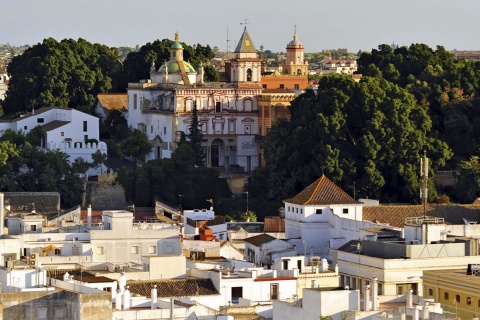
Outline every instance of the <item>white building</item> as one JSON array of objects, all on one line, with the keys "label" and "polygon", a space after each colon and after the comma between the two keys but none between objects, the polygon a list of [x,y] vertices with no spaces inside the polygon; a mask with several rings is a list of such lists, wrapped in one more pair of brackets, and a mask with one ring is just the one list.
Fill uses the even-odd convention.
[{"label": "white building", "polygon": [[335,249],[353,239],[359,239],[362,228],[379,227],[385,228],[386,226],[362,220],[362,212],[363,204],[355,200],[342,190],[324,175],[318,179],[292,198],[285,200],[285,237],[292,243],[296,245],[299,254],[319,255],[331,260],[330,250]]},{"label": "white building", "polygon": [[296,251],[293,245],[283,240],[277,239],[267,234],[262,234],[245,239],[245,260],[255,263],[260,264],[271,265],[275,260],[284,256],[295,255]]},{"label": "white building", "polygon": [[[69,155],[69,161],[72,162],[78,158],[82,158],[88,162],[92,162],[92,154],[98,151],[107,154],[107,144],[99,141],[99,120],[98,118],[74,109],[47,107],[42,107],[13,120],[0,122],[0,137],[8,129],[26,134],[39,125],[44,131],[44,137],[39,141],[40,147],[53,150],[58,150]],[[90,169],[89,174],[96,174],[95,169]]]},{"label": "white building", "polygon": [[222,168],[224,174],[237,173],[249,173],[258,166],[257,147],[255,137],[258,132],[258,108],[256,96],[262,92],[261,79],[261,61],[258,57],[254,46],[245,27],[235,52],[235,58],[226,64],[227,82],[221,83],[203,83],[203,66],[200,66],[198,72],[183,58],[183,48],[176,33],[176,41],[171,47],[170,60],[157,69],[153,65],[150,71],[150,79],[128,85],[128,94],[129,104],[127,116],[128,125],[145,133],[153,146],[152,152],[147,156],[147,160],[159,158],[169,158],[176,148],[182,133],[188,134],[194,104],[196,105],[203,135],[207,166]]}]

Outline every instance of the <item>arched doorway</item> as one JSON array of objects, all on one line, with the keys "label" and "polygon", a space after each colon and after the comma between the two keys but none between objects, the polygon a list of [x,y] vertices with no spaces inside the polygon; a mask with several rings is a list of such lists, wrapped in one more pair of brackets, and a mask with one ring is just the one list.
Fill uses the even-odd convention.
[{"label": "arched doorway", "polygon": [[219,139],[216,139],[212,141],[211,148],[211,166],[214,167],[218,167],[222,165],[221,160],[222,158],[223,160],[224,153],[223,155],[224,144],[223,140]]}]

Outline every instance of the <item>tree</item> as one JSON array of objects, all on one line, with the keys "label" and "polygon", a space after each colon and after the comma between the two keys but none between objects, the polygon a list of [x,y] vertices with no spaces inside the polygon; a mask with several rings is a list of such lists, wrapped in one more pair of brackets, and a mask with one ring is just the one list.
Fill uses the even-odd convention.
[{"label": "tree", "polygon": [[[418,201],[419,176],[417,172],[419,158],[425,149],[432,160],[433,169],[443,166],[452,153],[446,144],[429,135],[431,124],[426,107],[418,104],[413,96],[406,90],[382,78],[364,77],[359,84],[345,75],[327,75],[321,78],[317,94],[307,91],[291,103],[291,122],[277,122],[270,130],[265,143],[264,152],[266,162],[267,196],[278,201],[294,195],[324,173],[342,188],[353,193],[353,185],[355,181],[357,195],[365,197],[375,197],[387,202],[410,201]],[[259,183],[260,179],[254,179],[252,183]],[[257,188],[254,184],[248,187]]]},{"label": "tree", "polygon": [[102,175],[103,173],[103,165],[105,165],[108,157],[107,158],[107,154],[103,153],[99,150],[96,151],[96,152],[91,155],[93,161],[91,165],[92,168],[100,168],[100,171]]},{"label": "tree", "polygon": [[201,124],[198,117],[198,111],[196,101],[193,105],[192,112],[190,118],[191,120],[189,128],[189,132],[187,138],[188,138],[188,142],[194,153],[195,165],[198,166],[203,166],[204,162],[205,154],[202,146],[203,136],[201,129]]},{"label": "tree", "polygon": [[472,203],[480,194],[480,158],[477,156],[472,156],[469,161],[462,161],[459,166],[459,170],[457,174],[458,183],[456,189],[456,199],[463,203]]},{"label": "tree", "polygon": [[117,81],[122,66],[118,60],[118,50],[98,44],[92,44],[82,39],[77,40],[67,39],[58,42],[51,37],[26,50],[23,54],[14,57],[8,67],[10,78],[8,91],[3,106],[3,110],[6,115],[13,115],[46,106],[68,107],[87,111],[93,103],[96,95],[101,92],[109,92]]},{"label": "tree", "polygon": [[142,132],[140,130],[134,129],[132,133],[125,139],[119,144],[120,153],[127,159],[131,161],[133,166],[133,172],[135,172],[139,161],[144,161],[147,154],[151,151],[152,147],[146,135]]}]

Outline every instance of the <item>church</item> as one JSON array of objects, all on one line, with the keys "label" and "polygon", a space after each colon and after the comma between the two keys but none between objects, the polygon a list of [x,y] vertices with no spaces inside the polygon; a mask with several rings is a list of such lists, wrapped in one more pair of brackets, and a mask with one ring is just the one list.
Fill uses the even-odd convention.
[{"label": "church", "polygon": [[[183,57],[183,49],[177,33],[170,50],[170,59],[157,69],[152,65],[150,72],[150,79],[128,84],[128,112],[126,116],[129,127],[140,130],[146,134],[153,147],[152,152],[147,156],[147,160],[171,157],[183,133],[188,134],[193,106],[196,105],[198,117],[203,135],[203,147],[206,155],[205,166],[219,169],[221,175],[227,176],[236,175],[248,175],[262,163],[259,142],[271,123],[271,116],[287,117],[286,110],[295,96],[295,91],[284,88],[267,89],[262,83],[262,61],[259,57],[250,35],[245,27],[234,52],[233,58],[225,63],[226,82],[204,82],[204,70],[201,64],[197,71]],[[299,44],[295,33],[294,37],[295,45],[291,42],[287,47],[287,61],[289,68],[283,76],[292,77],[301,76],[306,79],[306,65],[303,61],[303,45]]]}]

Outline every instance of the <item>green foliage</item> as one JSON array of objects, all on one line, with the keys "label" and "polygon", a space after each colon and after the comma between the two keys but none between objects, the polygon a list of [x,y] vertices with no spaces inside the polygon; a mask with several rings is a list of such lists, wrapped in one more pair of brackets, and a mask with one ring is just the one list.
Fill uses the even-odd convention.
[{"label": "green foliage", "polygon": [[145,156],[151,151],[152,147],[145,134],[139,130],[134,129],[132,133],[126,138],[120,142],[119,146],[119,150],[121,155],[132,162],[134,173],[139,161],[145,161]]},{"label": "green foliage", "polygon": [[[128,175],[125,168],[119,171],[117,181],[126,188],[127,198],[132,201],[137,205],[153,205],[152,200],[155,198],[159,199],[174,206],[180,203],[179,195],[182,195],[182,207],[187,209],[200,208],[204,208],[207,204],[205,199],[213,199],[214,203],[217,204],[218,199],[230,197],[230,192],[227,184],[225,180],[218,177],[218,172],[213,169],[204,167],[195,167],[195,155],[189,144],[185,143],[180,145],[173,155],[171,159],[157,159],[149,161],[136,170],[136,180],[130,175]],[[219,213],[217,206],[214,209]],[[136,190],[132,190],[133,185]]]},{"label": "green foliage", "polygon": [[116,84],[114,79],[117,79],[122,66],[118,60],[118,50],[99,44],[92,44],[82,39],[77,40],[67,39],[58,42],[51,37],[28,49],[21,55],[14,57],[8,66],[10,78],[9,86],[6,98],[3,104],[4,113],[9,116],[46,106],[68,107],[86,111],[90,108],[94,101],[96,94],[102,92],[109,92]]},{"label": "green foliage", "polygon": [[[57,192],[61,193],[62,205],[69,207],[80,204],[83,190],[83,182],[79,176],[79,173],[84,173],[90,164],[78,160],[71,166],[68,160],[68,155],[56,150],[45,150],[36,148],[26,141],[27,138],[19,139],[19,134],[13,134],[9,131],[1,137],[0,146],[0,191],[19,192],[39,192],[44,191]],[[6,140],[11,137],[13,140]]]},{"label": "green foliage", "polygon": [[292,196],[304,188],[324,172],[342,188],[353,195],[353,182],[356,182],[356,192],[358,196],[379,198],[382,202],[418,202],[419,177],[417,171],[420,155],[426,150],[433,163],[433,170],[444,165],[452,155],[447,145],[429,134],[432,125],[425,106],[419,105],[412,94],[393,83],[382,78],[364,77],[361,82],[357,83],[347,76],[333,74],[322,77],[317,94],[310,90],[298,97],[291,105],[291,122],[278,121],[272,128],[267,136],[264,152],[267,165],[264,172],[265,179],[252,179],[248,188],[262,189],[257,184],[263,185],[263,189],[268,191],[267,197],[278,201]]},{"label": "green foliage", "polygon": [[102,173],[103,173],[103,169],[102,171],[103,165],[105,165],[107,162],[107,154],[102,153],[100,150],[97,150],[96,152],[91,155],[93,161],[91,165],[92,168],[100,168],[101,172]]},{"label": "green foliage", "polygon": [[218,71],[212,65],[208,65],[204,67],[204,80],[207,82],[216,82],[220,81],[220,75]]},{"label": "green foliage", "polygon": [[462,203],[472,203],[476,198],[480,196],[480,158],[477,156],[472,156],[469,161],[462,161],[459,166],[459,169],[457,175],[457,179],[458,181],[456,189],[456,200]]},{"label": "green foliage", "polygon": [[194,153],[194,158],[195,158],[194,162],[196,166],[203,166],[204,162],[205,154],[202,146],[203,136],[201,129],[201,124],[198,117],[198,111],[196,103],[194,103],[192,111],[190,118],[191,119],[188,136],[187,135],[189,145]]}]

